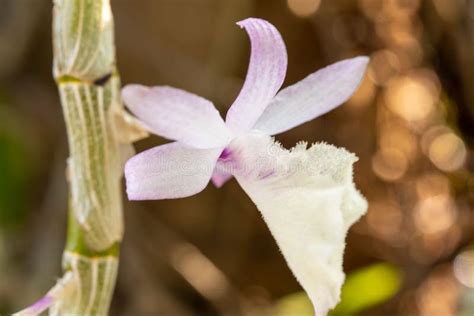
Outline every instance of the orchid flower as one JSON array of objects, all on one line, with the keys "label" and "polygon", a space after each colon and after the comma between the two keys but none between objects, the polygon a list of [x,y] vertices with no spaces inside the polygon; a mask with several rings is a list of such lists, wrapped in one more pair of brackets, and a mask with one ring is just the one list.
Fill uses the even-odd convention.
[{"label": "orchid flower", "polygon": [[358,158],[345,150],[321,142],[307,149],[307,143],[300,143],[291,150],[284,149],[271,137],[317,117],[333,109],[345,101],[354,93],[362,79],[368,62],[367,57],[358,57],[339,62],[313,73],[301,81],[278,92],[284,81],[287,65],[287,52],[281,35],[273,25],[261,19],[250,18],[236,23],[247,31],[251,41],[251,57],[247,76],[241,92],[228,111],[225,122],[210,101],[185,91],[167,86],[149,87],[128,84],[122,91],[123,98],[130,111],[137,116],[149,131],[175,141],[143,152],[131,158],[126,164],[125,171],[128,197],[132,200],[151,200],[187,197],[202,191],[210,180],[218,187],[234,176],[259,209],[294,275],[308,294],[318,315],[324,315],[337,304],[344,279],[342,263],[346,235],[349,228],[366,210],[367,202],[356,189],[352,179],[352,165]]}]

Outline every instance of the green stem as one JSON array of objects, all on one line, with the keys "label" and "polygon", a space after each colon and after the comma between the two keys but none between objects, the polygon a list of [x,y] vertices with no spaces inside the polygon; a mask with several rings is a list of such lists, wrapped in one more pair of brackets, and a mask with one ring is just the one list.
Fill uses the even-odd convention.
[{"label": "green stem", "polygon": [[116,116],[123,111],[119,95],[120,83],[116,68],[113,28],[113,20],[109,0],[54,0],[54,20],[53,29],[54,51],[54,72],[61,99],[67,130],[70,153],[68,164],[68,178],[70,186],[70,204],[67,241],[63,259],[64,272],[72,271],[74,276],[71,290],[58,298],[51,310],[54,315],[74,314],[79,315],[107,315],[115,283],[118,265],[119,247],[123,232],[121,196],[122,156],[116,124]]}]

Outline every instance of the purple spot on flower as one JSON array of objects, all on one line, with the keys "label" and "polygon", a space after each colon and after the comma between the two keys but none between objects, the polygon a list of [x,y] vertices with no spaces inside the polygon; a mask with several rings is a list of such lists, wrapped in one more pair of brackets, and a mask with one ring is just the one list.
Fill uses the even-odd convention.
[{"label": "purple spot on flower", "polygon": [[230,149],[226,148],[222,151],[222,152],[219,158],[219,160],[225,160],[229,158],[231,156],[232,152]]},{"label": "purple spot on flower", "polygon": [[260,179],[264,179],[269,177],[273,175],[274,175],[274,170],[271,170],[267,171],[267,172],[260,175]]}]

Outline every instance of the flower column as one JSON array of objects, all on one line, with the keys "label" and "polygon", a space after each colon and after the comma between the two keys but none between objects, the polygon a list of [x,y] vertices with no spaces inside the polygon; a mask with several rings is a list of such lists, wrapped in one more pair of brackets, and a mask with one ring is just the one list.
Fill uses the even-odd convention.
[{"label": "flower column", "polygon": [[117,117],[123,112],[119,94],[120,84],[119,77],[115,67],[115,55],[113,21],[109,0],[54,0],[53,40],[54,44],[54,74],[59,90],[66,123],[70,153],[68,161],[68,179],[70,186],[69,218],[67,242],[63,260],[63,268],[66,274],[72,272],[68,291],[63,291],[57,299],[51,309],[51,314],[104,315],[108,312],[117,274],[119,245],[123,232],[121,192],[122,161],[121,154],[122,149],[116,128]]}]

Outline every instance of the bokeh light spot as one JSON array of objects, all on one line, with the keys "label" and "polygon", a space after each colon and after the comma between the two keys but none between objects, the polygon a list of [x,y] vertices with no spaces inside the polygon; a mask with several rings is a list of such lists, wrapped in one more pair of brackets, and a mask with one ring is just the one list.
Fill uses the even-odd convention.
[{"label": "bokeh light spot", "polygon": [[321,0],[288,0],[288,6],[291,11],[296,15],[300,17],[306,17],[310,16],[315,13],[318,9],[320,5]]},{"label": "bokeh light spot", "polygon": [[417,148],[417,139],[409,129],[405,126],[401,124],[390,122],[390,124],[387,124],[380,127],[380,132],[378,143],[381,148],[396,148],[404,153],[409,160],[411,160],[416,156]]},{"label": "bokeh light spot", "polygon": [[389,50],[380,50],[371,55],[371,62],[369,70],[369,76],[375,83],[379,85],[383,85],[390,80],[393,76],[397,75],[400,70],[400,62],[396,54]]},{"label": "bokeh light spot", "polygon": [[434,138],[429,147],[428,152],[429,157],[432,162],[441,170],[451,172],[460,169],[464,164],[467,155],[467,151],[464,143],[458,136],[453,133],[446,133],[438,136]]},{"label": "bokeh light spot", "polygon": [[383,148],[374,155],[372,162],[372,167],[377,176],[384,180],[389,181],[394,181],[398,180],[403,177],[408,167],[408,160],[406,156],[403,152],[396,148]]},{"label": "bokeh light spot", "polygon": [[457,315],[457,308],[460,291],[459,286],[451,271],[450,267],[445,266],[432,273],[417,291],[417,303],[420,316],[432,316],[436,315],[451,316]]},{"label": "bokeh light spot", "polygon": [[371,231],[372,231],[379,237],[383,239],[391,242],[395,242],[402,237],[401,232],[402,217],[402,213],[399,207],[393,203],[389,201],[371,201],[369,204],[369,209],[367,215],[367,222]]},{"label": "bokeh light spot", "polygon": [[415,225],[423,234],[436,234],[447,230],[453,225],[457,217],[457,210],[453,201],[448,195],[440,195],[428,198],[419,201],[416,206],[414,216]]},{"label": "bokeh light spot", "polygon": [[376,93],[376,88],[371,80],[367,77],[365,77],[356,93],[348,100],[347,104],[354,107],[359,108],[365,107],[371,105]]},{"label": "bokeh light spot", "polygon": [[434,105],[437,97],[434,93],[427,84],[418,78],[409,76],[404,76],[402,77],[398,77],[390,81],[385,96],[386,103],[389,109],[407,121],[419,121],[427,118],[431,114],[434,109]]},{"label": "bokeh light spot", "polygon": [[429,173],[419,177],[416,181],[416,188],[417,194],[420,199],[424,199],[438,195],[446,195],[450,194],[450,184],[449,180],[445,175],[438,173]]},{"label": "bokeh light spot", "polygon": [[474,249],[470,249],[462,252],[455,258],[453,267],[454,269],[454,274],[458,281],[464,285],[470,288],[474,288]]}]

